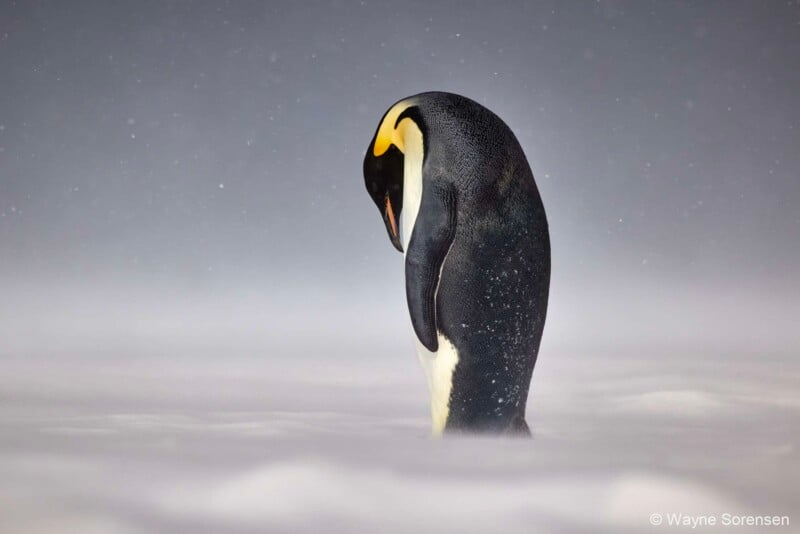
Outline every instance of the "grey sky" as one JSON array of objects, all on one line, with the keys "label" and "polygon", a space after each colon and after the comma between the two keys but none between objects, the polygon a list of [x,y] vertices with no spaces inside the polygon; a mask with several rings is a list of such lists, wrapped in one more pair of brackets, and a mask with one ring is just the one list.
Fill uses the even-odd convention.
[{"label": "grey sky", "polygon": [[[363,189],[360,160],[383,111],[397,99],[424,90],[449,90],[474,98],[502,116],[519,137],[534,170],[550,220],[553,246],[552,309],[544,343],[649,342],[656,339],[677,343],[729,343],[784,351],[800,345],[791,323],[797,311],[800,214],[800,5],[796,2],[435,2],[95,2],[6,2],[0,9],[0,287],[6,296],[0,310],[8,350],[68,335],[79,345],[106,320],[132,340],[147,317],[158,324],[140,328],[142,338],[157,330],[170,339],[174,317],[190,312],[225,331],[271,343],[278,332],[306,332],[309,324],[336,320],[327,329],[347,338],[367,315],[381,333],[405,328],[401,257],[392,250],[376,210]],[[192,320],[180,325],[186,337],[209,333]]]}]

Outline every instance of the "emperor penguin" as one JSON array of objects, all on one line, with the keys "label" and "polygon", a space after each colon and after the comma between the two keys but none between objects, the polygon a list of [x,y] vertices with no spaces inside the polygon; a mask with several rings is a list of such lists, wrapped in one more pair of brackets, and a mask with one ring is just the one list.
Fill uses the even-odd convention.
[{"label": "emperor penguin", "polygon": [[367,150],[363,166],[366,188],[382,215],[391,243],[404,254],[406,296],[420,361],[425,372],[430,393],[433,434],[451,433],[530,434],[525,418],[528,391],[545,324],[550,280],[550,248],[548,224],[540,195],[523,150],[509,127],[494,113],[467,97],[443,92],[426,92],[400,100],[386,111]]}]

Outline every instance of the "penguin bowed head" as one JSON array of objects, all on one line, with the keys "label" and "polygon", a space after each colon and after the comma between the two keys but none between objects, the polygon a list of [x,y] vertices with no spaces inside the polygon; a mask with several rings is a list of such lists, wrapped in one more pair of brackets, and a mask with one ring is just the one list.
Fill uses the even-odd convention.
[{"label": "penguin bowed head", "polygon": [[364,160],[365,187],[380,212],[392,245],[404,254],[406,295],[419,358],[426,374],[431,398],[432,429],[435,435],[444,432],[529,433],[525,418],[527,395],[545,323],[550,274],[550,246],[546,215],[530,168],[516,137],[502,120],[480,104],[459,95],[431,91],[406,98],[391,106],[379,123]]}]

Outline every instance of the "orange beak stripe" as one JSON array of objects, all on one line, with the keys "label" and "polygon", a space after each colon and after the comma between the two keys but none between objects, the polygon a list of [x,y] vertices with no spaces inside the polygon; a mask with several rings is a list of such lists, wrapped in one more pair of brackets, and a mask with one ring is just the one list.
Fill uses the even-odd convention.
[{"label": "orange beak stripe", "polygon": [[389,196],[387,194],[386,199],[386,209],[390,224],[393,235],[396,239],[398,236],[398,234],[396,222]]}]

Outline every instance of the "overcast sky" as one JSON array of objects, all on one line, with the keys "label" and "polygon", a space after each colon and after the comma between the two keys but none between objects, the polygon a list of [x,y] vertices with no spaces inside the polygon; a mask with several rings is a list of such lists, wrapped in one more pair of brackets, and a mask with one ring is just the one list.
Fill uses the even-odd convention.
[{"label": "overcast sky", "polygon": [[139,340],[206,340],[210,333],[256,346],[294,345],[290,337],[320,330],[358,344],[361,336],[394,332],[411,348],[400,257],[390,245],[378,213],[364,189],[360,162],[383,111],[398,99],[424,90],[447,90],[473,98],[502,116],[518,136],[536,176],[551,226],[553,283],[545,347],[651,343],[698,344],[787,353],[800,347],[795,321],[800,300],[800,3],[796,2],[359,2],[40,2],[4,2],[0,8],[0,288],[0,351],[107,347]]}]

